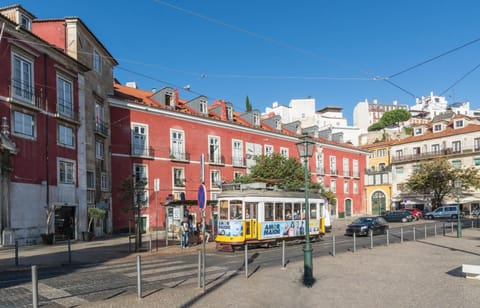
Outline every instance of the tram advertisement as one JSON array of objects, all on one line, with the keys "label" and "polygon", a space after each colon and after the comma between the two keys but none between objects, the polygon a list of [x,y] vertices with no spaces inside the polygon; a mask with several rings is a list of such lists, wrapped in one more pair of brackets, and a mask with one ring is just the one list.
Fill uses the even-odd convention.
[{"label": "tram advertisement", "polygon": [[228,236],[242,236],[243,234],[243,225],[242,221],[230,221],[220,220],[218,223],[218,229],[219,235]]},{"label": "tram advertisement", "polygon": [[[286,221],[270,222],[266,222],[262,223],[261,230],[262,239],[274,238],[283,237],[288,237],[301,236],[305,234],[305,221],[301,220],[297,220],[293,221]],[[318,234],[319,230],[319,220],[311,220],[310,223],[310,234]]]}]

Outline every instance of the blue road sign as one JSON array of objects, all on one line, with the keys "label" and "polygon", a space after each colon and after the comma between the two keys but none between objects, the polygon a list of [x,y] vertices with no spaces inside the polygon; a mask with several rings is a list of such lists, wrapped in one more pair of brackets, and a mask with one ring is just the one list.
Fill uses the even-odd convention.
[{"label": "blue road sign", "polygon": [[198,202],[199,208],[203,210],[205,208],[207,199],[206,196],[206,188],[204,184],[202,184],[199,186],[197,198]]}]

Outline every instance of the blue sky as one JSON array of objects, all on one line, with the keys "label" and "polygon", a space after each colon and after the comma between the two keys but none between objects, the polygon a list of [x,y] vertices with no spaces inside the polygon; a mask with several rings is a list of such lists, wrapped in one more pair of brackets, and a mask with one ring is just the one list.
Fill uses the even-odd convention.
[{"label": "blue sky", "polygon": [[[287,105],[291,99],[315,97],[317,109],[327,106],[341,106],[351,125],[353,108],[359,101],[376,99],[389,103],[396,99],[399,103],[413,105],[416,97],[426,96],[432,91],[436,94],[444,94],[449,102],[470,101],[472,108],[480,108],[480,75],[480,36],[479,1],[431,0],[349,0],[326,1],[322,0],[288,1],[260,0],[229,1],[223,0],[166,0],[98,1],[33,0],[12,2],[1,0],[0,7],[19,3],[40,19],[79,16],[119,62],[114,74],[120,82],[136,81],[139,87],[147,90],[169,86],[181,89],[180,96],[188,100],[203,94],[212,102],[216,99],[224,99],[233,103],[237,111],[244,111],[247,94],[253,106],[262,112],[275,101]],[[398,75],[395,74],[431,59],[435,59]],[[182,90],[185,85],[190,85],[190,91]]]}]

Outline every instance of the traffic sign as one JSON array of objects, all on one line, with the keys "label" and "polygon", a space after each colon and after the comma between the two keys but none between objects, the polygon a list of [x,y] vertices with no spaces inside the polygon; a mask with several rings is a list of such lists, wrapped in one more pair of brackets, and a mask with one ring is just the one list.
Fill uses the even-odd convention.
[{"label": "traffic sign", "polygon": [[204,184],[202,184],[199,186],[197,198],[198,202],[199,208],[203,210],[205,208],[207,199],[206,196],[206,188]]}]

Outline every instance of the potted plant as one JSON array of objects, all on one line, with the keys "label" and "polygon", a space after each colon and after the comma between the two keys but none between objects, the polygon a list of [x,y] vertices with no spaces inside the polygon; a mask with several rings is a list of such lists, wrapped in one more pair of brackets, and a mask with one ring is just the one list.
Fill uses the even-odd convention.
[{"label": "potted plant", "polygon": [[46,213],[46,228],[45,233],[41,234],[42,239],[43,243],[48,244],[53,244],[54,240],[54,236],[55,234],[50,232],[51,230],[51,220],[53,216],[55,211],[55,207],[53,205],[49,205],[45,207]]},{"label": "potted plant", "polygon": [[93,239],[94,235],[94,232],[90,230],[92,230],[92,225],[95,219],[103,219],[105,218],[107,213],[106,210],[94,207],[90,207],[87,211],[88,211],[89,222],[88,223],[88,227],[87,231],[83,232],[83,240],[89,241],[89,240]]}]

